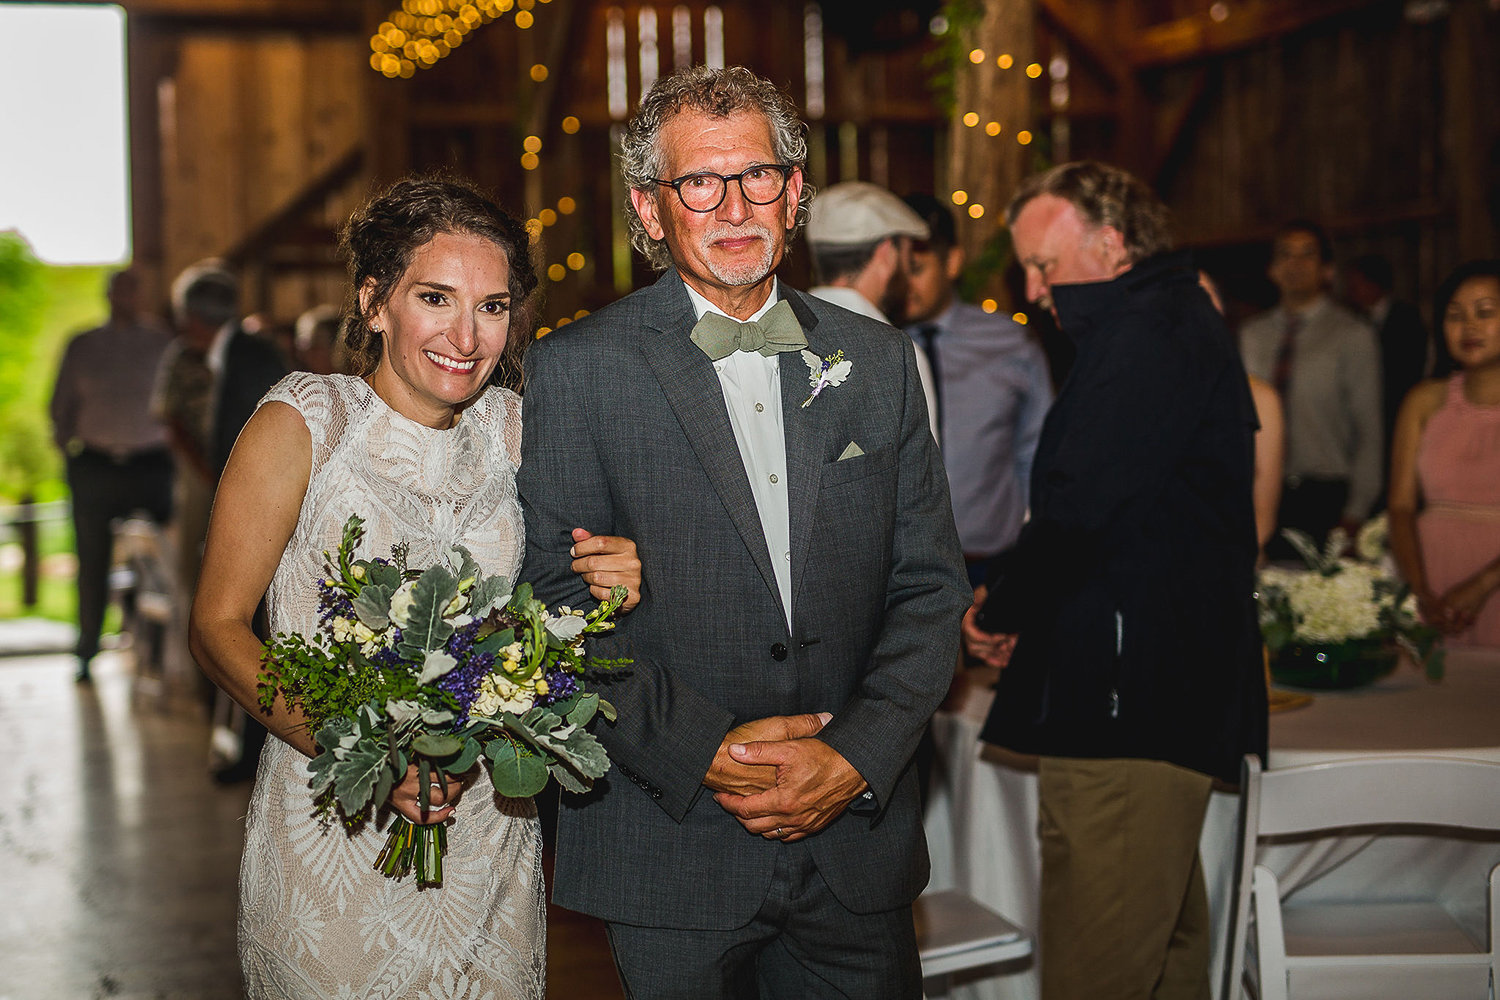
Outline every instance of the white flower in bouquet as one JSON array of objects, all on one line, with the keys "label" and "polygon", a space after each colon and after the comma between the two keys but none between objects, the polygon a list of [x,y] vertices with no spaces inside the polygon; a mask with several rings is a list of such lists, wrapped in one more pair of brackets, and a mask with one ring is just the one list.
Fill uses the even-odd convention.
[{"label": "white flower in bouquet", "polygon": [[481,681],[478,694],[470,713],[470,718],[495,717],[504,711],[520,715],[530,710],[536,702],[536,697],[546,694],[547,686],[545,681],[539,678],[533,683],[519,684],[500,674],[490,674]]},{"label": "white flower in bouquet", "polygon": [[1298,575],[1285,586],[1291,605],[1300,620],[1296,634],[1307,641],[1317,643],[1336,643],[1369,636],[1381,629],[1380,606],[1375,589],[1375,581],[1381,577],[1378,568],[1354,562],[1345,562],[1341,572],[1330,576],[1310,573]]},{"label": "white flower in bouquet", "polygon": [[390,620],[397,626],[404,629],[408,626],[414,601],[414,595],[415,581],[406,581],[399,587],[391,598],[389,613]]}]

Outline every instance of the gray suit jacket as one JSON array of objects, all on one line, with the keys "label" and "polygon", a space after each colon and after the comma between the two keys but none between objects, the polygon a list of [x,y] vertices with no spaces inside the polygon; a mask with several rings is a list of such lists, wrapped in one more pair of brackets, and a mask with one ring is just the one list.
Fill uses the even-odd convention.
[{"label": "gray suit jacket", "polygon": [[[713,365],[688,338],[696,318],[680,277],[673,270],[656,283],[533,344],[527,359],[523,459],[517,479],[528,530],[523,576],[550,605],[592,606],[585,586],[570,567],[571,528],[628,536],[637,542],[645,574],[642,602],[594,652],[634,656],[630,677],[606,686],[620,720],[594,725],[615,766],[588,796],[565,796],[560,819],[554,901],[608,920],[652,926],[725,930],[746,924],[764,899],[781,845],[747,833],[700,784],[727,730],[739,723],[773,715],[828,711],[835,717],[820,735],[869,782],[878,811],[846,814],[807,841],[822,875],[841,903],[858,913],[906,906],[927,882],[928,866],[911,757],[925,724],[946,691],[956,657],[961,616],[970,601],[943,468],[930,433],[911,340],[899,331],[790,290],[785,291],[817,355],[843,350],[853,365],[849,379],[801,408],[809,390],[806,365],[796,352],[781,355],[790,510],[793,610],[790,635],[762,529]],[[852,440],[865,454],[837,462]]]}]

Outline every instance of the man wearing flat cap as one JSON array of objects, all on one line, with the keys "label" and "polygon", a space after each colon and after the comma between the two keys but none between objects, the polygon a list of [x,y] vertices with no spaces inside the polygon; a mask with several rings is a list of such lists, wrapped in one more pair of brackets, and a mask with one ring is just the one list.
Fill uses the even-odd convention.
[{"label": "man wearing flat cap", "polygon": [[[808,291],[811,295],[891,326],[905,322],[913,243],[930,239],[929,226],[913,209],[889,190],[873,183],[856,181],[833,185],[820,193],[810,212],[807,233],[817,286]],[[915,356],[933,434],[938,441],[937,402],[934,376],[927,357],[920,350]]]},{"label": "man wearing flat cap", "polygon": [[527,519],[525,577],[548,604],[584,605],[591,584],[572,571],[573,528],[635,538],[647,583],[640,605],[590,651],[634,660],[608,694],[619,721],[593,724],[613,767],[590,795],[562,797],[553,902],[603,918],[626,995],[638,1000],[918,999],[922,983],[910,905],[927,881],[928,865],[911,756],[953,672],[960,620],[971,596],[909,336],[778,283],[775,272],[810,200],[803,128],[785,95],[743,67],[696,67],[656,81],[625,131],[621,157],[635,245],[663,275],[659,281],[535,343],[528,352],[526,413],[518,487]]}]

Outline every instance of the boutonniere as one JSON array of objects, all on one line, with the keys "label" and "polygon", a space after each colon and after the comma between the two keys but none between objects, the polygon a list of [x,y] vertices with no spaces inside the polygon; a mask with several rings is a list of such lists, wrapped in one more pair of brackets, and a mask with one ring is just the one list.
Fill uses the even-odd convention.
[{"label": "boutonniere", "polygon": [[809,368],[810,374],[811,393],[801,405],[805,409],[827,387],[840,385],[847,379],[852,368],[852,362],[845,358],[842,350],[831,356],[822,358],[810,351],[802,350],[801,356]]}]

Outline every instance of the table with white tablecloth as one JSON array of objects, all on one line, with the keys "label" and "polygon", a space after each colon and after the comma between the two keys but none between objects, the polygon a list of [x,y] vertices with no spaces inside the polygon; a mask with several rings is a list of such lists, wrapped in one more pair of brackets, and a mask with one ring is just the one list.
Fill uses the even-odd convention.
[{"label": "table with white tablecloth", "polygon": [[[1037,836],[1038,800],[1035,761],[977,741],[994,695],[987,689],[972,689],[957,711],[938,713],[932,725],[938,751],[925,823],[933,865],[932,888],[959,888],[1030,931],[1038,927],[1040,860]],[[1408,665],[1366,689],[1318,693],[1311,704],[1270,717],[1270,768],[1384,753],[1419,753],[1500,761],[1500,651],[1454,650],[1448,653],[1446,677],[1434,684]],[[1256,859],[1276,871],[1284,892],[1303,898],[1440,898],[1468,932],[1485,941],[1484,875],[1500,860],[1500,842],[1491,837],[1425,829],[1392,829],[1352,836],[1310,838],[1261,847]],[[1216,790],[1211,799],[1199,847],[1209,892],[1214,941],[1213,992],[1219,993],[1237,827],[1238,796]],[[1040,995],[1036,960],[977,972],[951,994],[962,1000],[1033,1000]]]}]

